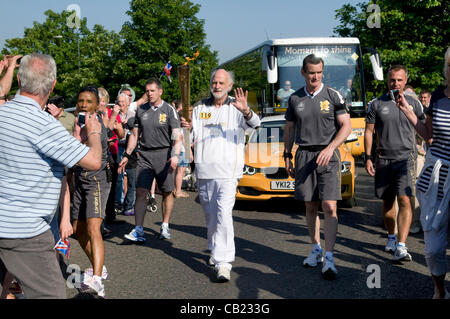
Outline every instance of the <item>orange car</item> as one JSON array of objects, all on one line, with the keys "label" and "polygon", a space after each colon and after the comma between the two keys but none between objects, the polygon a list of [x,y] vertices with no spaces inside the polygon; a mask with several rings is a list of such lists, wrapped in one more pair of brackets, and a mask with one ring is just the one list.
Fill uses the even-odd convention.
[{"label": "orange car", "polygon": [[[283,156],[284,148],[283,135],[285,124],[284,114],[275,116],[269,116],[262,119],[260,128],[252,132],[246,145],[245,150],[245,159],[244,174],[238,185],[236,200],[267,200],[273,198],[293,197],[295,182],[287,173],[285,169],[285,164]],[[341,157],[341,189],[342,199],[350,206],[354,205],[355,174],[355,163],[350,148],[345,144],[356,141],[357,137],[351,134],[345,143],[340,146],[339,150]],[[294,156],[298,146],[294,145],[292,152]]]}]

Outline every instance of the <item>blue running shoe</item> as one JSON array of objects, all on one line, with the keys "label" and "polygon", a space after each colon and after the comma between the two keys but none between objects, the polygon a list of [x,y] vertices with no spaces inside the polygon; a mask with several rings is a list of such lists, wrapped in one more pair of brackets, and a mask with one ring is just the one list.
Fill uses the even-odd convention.
[{"label": "blue running shoe", "polygon": [[145,242],[146,240],[144,236],[144,232],[139,232],[135,229],[133,229],[130,233],[124,236],[127,239],[131,241],[138,242]]}]

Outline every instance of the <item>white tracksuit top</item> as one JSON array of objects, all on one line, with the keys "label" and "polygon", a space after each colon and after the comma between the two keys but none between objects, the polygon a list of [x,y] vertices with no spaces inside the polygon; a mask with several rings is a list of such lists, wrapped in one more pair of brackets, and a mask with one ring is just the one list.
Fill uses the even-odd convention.
[{"label": "white tracksuit top", "polygon": [[194,158],[196,175],[198,179],[228,179],[241,178],[243,174],[244,160],[245,130],[249,128],[255,128],[259,126],[261,122],[258,116],[254,113],[249,121],[246,121],[242,113],[231,104],[236,99],[228,97],[224,104],[218,108],[214,107],[212,98],[202,100],[194,109],[192,115],[192,124],[191,141],[194,146]]}]

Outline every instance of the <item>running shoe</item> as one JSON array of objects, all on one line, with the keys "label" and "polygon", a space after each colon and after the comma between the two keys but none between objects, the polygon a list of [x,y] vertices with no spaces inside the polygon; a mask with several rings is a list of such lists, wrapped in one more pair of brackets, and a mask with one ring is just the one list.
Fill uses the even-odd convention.
[{"label": "running shoe", "polygon": [[160,234],[159,239],[171,239],[171,235],[170,232],[169,227],[165,227],[161,226]]},{"label": "running shoe", "polygon": [[90,294],[95,295],[101,298],[105,298],[105,292],[103,282],[102,284],[101,279],[99,280],[91,276],[85,275],[81,284],[81,288],[80,289],[82,292]]},{"label": "running shoe", "polygon": [[402,246],[397,246],[394,254],[393,259],[395,261],[412,261],[412,256],[408,253],[407,248],[408,247]]},{"label": "running shoe", "polygon": [[388,252],[394,253],[396,250],[397,246],[397,242],[395,238],[388,238],[387,245],[385,247],[385,251]]},{"label": "running shoe", "polygon": [[334,262],[332,257],[325,257],[324,264],[322,270],[322,274],[324,278],[328,280],[332,280],[336,278],[337,273],[337,269],[335,267]]},{"label": "running shoe", "polygon": [[225,282],[229,281],[231,276],[230,273],[231,272],[229,268],[224,266],[219,266],[217,272],[217,281],[220,282]]},{"label": "running shoe", "polygon": [[303,261],[303,265],[307,267],[316,267],[318,263],[322,263],[323,261],[323,250],[321,249],[316,249],[314,248],[311,252],[309,256]]},{"label": "running shoe", "polygon": [[[103,279],[101,280],[107,280],[109,277],[109,275],[105,266],[103,266],[101,278]],[[84,271],[84,275],[85,274],[92,277],[93,275],[93,268],[88,268]]]},{"label": "running shoe", "polygon": [[135,215],[134,210],[135,209],[131,209],[124,211],[124,215],[127,216],[133,216]]},{"label": "running shoe", "polygon": [[144,236],[144,232],[139,232],[135,229],[133,229],[130,233],[125,235],[124,237],[129,240],[136,242],[143,242],[146,240]]},{"label": "running shoe", "polygon": [[211,256],[208,261],[208,265],[211,267],[214,267],[215,265],[214,261],[213,260]]}]

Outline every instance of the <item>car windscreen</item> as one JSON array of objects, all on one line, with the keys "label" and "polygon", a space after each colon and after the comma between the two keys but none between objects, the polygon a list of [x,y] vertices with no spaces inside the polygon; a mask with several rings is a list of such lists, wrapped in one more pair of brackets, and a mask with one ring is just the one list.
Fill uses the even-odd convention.
[{"label": "car windscreen", "polygon": [[283,136],[285,124],[285,121],[275,121],[271,122],[262,123],[260,128],[253,132],[249,140],[249,143],[283,143]]}]

